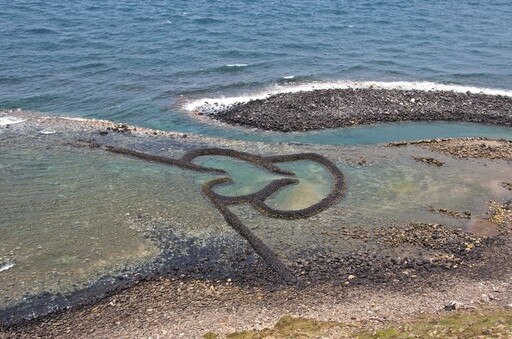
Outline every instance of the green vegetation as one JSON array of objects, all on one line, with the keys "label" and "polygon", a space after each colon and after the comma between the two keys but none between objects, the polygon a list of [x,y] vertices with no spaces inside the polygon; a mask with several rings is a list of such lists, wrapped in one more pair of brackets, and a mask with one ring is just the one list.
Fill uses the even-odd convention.
[{"label": "green vegetation", "polygon": [[[381,324],[373,325],[373,329],[364,324],[348,325],[343,323],[323,321],[287,316],[282,317],[273,328],[240,332],[229,334],[225,337],[232,339],[286,338],[360,338],[364,339],[391,338],[486,338],[490,337],[497,338],[512,338],[512,310],[494,309],[482,309],[470,311],[465,310],[441,315],[430,315],[404,322],[385,325]],[[210,339],[223,337],[209,332],[203,337]]]},{"label": "green vegetation", "polygon": [[272,329],[266,329],[259,331],[246,331],[238,333],[234,333],[227,336],[227,338],[234,339],[245,339],[268,338],[310,338],[313,336],[321,336],[329,333],[333,330],[345,326],[340,323],[319,321],[302,318],[294,318],[290,316],[283,316]]}]

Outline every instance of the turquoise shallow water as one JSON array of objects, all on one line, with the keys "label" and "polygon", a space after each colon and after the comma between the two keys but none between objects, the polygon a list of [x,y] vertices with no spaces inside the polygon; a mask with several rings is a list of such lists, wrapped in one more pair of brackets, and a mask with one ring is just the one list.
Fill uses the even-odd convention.
[{"label": "turquoise shallow water", "polygon": [[[322,2],[302,0],[285,4],[268,0],[256,1],[154,1],[150,4],[136,1],[90,1],[70,2],[18,0],[2,3],[0,35],[0,108],[19,108],[57,114],[101,118],[151,127],[232,137],[268,139],[268,135],[255,137],[232,130],[217,129],[197,123],[180,110],[182,101],[191,98],[247,95],[277,85],[339,80],[423,81],[512,90],[512,26],[508,23],[512,13],[512,4],[507,1],[480,2],[452,0],[427,4],[423,1],[336,1]],[[360,130],[354,130],[346,143],[365,142],[372,135],[356,136]]]}]

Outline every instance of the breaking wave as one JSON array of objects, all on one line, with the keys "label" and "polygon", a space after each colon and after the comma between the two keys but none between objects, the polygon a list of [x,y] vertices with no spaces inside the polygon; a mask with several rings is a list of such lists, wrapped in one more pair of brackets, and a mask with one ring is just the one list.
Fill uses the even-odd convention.
[{"label": "breaking wave", "polygon": [[342,81],[312,81],[300,83],[274,85],[255,92],[237,96],[207,97],[187,101],[183,104],[182,108],[187,111],[195,111],[209,114],[224,110],[235,104],[248,102],[252,100],[263,99],[276,94],[331,89],[346,89],[352,88],[362,89],[416,90],[423,91],[449,91],[461,93],[478,93],[490,95],[498,95],[512,97],[512,90],[485,88],[452,84],[443,84],[431,82],[413,82],[401,81],[393,82],[371,81],[352,81],[344,80]]}]

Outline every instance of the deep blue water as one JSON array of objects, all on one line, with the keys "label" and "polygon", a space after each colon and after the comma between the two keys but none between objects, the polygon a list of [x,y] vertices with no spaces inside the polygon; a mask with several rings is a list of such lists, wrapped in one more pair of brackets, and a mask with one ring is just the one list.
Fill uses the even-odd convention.
[{"label": "deep blue water", "polygon": [[[278,1],[149,1],[40,1],[0,0],[0,108],[19,108],[57,114],[101,118],[153,127],[218,135],[227,132],[195,122],[179,109],[184,99],[247,94],[275,84],[290,82],[345,80],[401,81],[425,81],[512,90],[512,1],[425,1],[421,0],[401,1],[326,1],[300,0],[283,3]],[[243,137],[244,133],[228,130]]]}]

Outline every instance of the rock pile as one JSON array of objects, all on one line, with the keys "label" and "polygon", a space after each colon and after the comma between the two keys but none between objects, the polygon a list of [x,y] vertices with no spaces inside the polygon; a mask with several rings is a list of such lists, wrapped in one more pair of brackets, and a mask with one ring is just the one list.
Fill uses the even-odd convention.
[{"label": "rock pile", "polygon": [[268,130],[285,131],[302,131],[329,128],[343,127],[362,124],[385,122],[416,121],[460,121],[498,124],[512,127],[512,98],[509,97],[470,93],[461,93],[441,91],[395,90],[371,89],[329,89],[304,92],[278,94],[267,98],[236,104],[207,115],[226,123],[243,125]]}]

